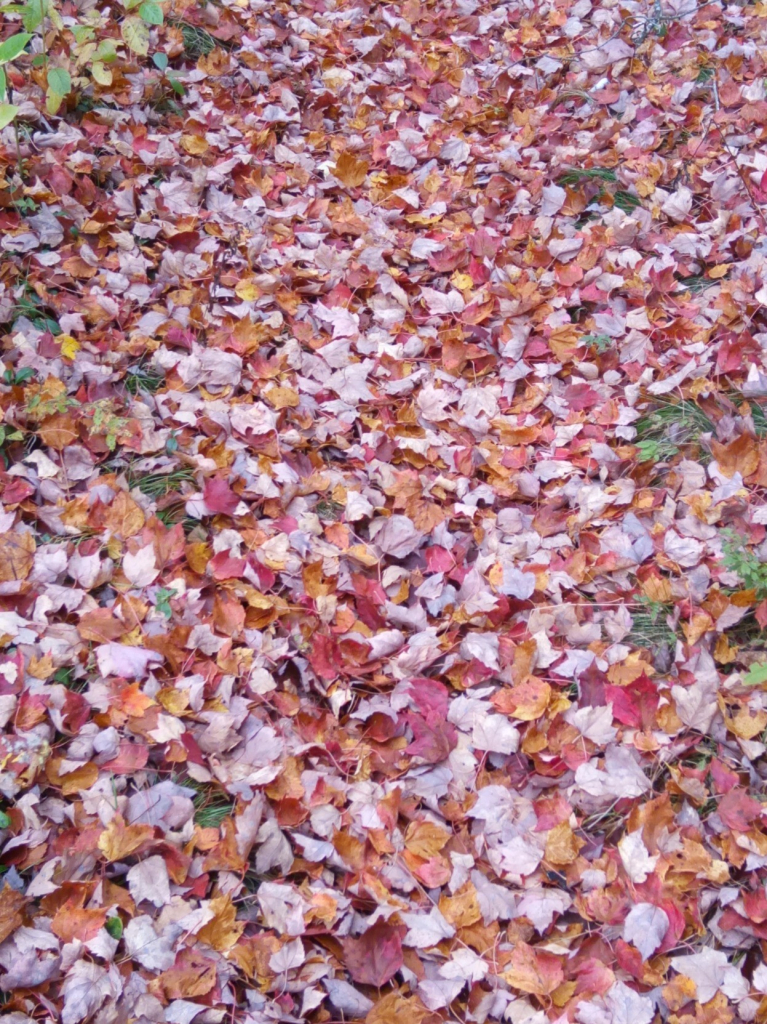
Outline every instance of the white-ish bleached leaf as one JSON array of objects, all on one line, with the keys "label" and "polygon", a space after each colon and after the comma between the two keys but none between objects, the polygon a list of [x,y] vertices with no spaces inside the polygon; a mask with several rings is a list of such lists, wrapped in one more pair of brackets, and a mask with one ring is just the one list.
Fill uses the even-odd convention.
[{"label": "white-ish bleached leaf", "polygon": [[153,544],[148,544],[132,554],[127,552],[123,558],[123,570],[128,580],[136,587],[144,587],[153,583],[159,574],[159,570],[156,564],[156,558]]},{"label": "white-ish bleached leaf", "polygon": [[96,647],[95,654],[98,667],[102,676],[115,676],[130,680],[143,679],[148,673],[150,665],[162,663],[163,658],[159,653],[132,646],[112,642]]},{"label": "white-ish bleached leaf", "polygon": [[623,937],[625,941],[634,944],[641,954],[643,960],[647,960],[661,945],[668,929],[669,919],[665,911],[661,908],[649,903],[638,903],[631,909],[624,923]]},{"label": "white-ish bleached leaf", "polygon": [[503,571],[502,584],[498,589],[500,593],[521,600],[525,600],[531,597],[534,592],[537,578],[534,573],[521,570],[512,565],[503,565]]},{"label": "white-ish bleached leaf", "polygon": [[492,670],[498,670],[500,666],[498,661],[499,639],[497,635],[492,633],[470,633],[462,642],[460,646],[460,654],[463,659],[470,661],[475,658],[488,668]]},{"label": "white-ish bleached leaf", "polygon": [[696,986],[696,998],[699,1003],[707,1003],[712,999],[724,982],[729,965],[727,956],[724,952],[707,947],[700,952],[686,956],[677,956],[672,958],[671,963],[673,968],[680,974],[692,980]]},{"label": "white-ish bleached leaf", "polygon": [[419,547],[424,536],[407,516],[397,514],[384,519],[378,519],[371,524],[370,534],[373,541],[383,553],[395,558],[405,558]]},{"label": "white-ish bleached leaf", "polygon": [[151,902],[157,907],[161,907],[170,902],[170,889],[168,872],[164,859],[160,856],[156,855],[149,857],[133,866],[127,873],[128,886],[132,897],[138,905],[143,899]]},{"label": "white-ish bleached leaf", "polygon": [[439,974],[445,979],[460,979],[465,982],[471,983],[480,981],[488,974],[489,966],[477,953],[467,947],[461,947],[453,952],[450,959],[439,968]]},{"label": "white-ish bleached leaf", "polygon": [[519,904],[518,914],[529,919],[539,934],[543,934],[552,924],[554,917],[566,912],[572,904],[572,898],[565,892],[559,889],[551,888],[527,890]]},{"label": "white-ish bleached leaf", "polygon": [[322,983],[327,990],[329,999],[332,1005],[343,1014],[355,1020],[366,1016],[374,1004],[370,999],[346,981],[340,979],[324,979]]},{"label": "white-ish bleached leaf", "polygon": [[305,962],[305,954],[301,938],[297,938],[290,942],[286,942],[281,948],[270,957],[269,964],[270,968],[276,973],[281,974],[300,967]]},{"label": "white-ish bleached leaf", "polygon": [[617,737],[617,730],[612,726],[613,716],[613,706],[611,702],[603,707],[595,707],[589,706],[581,707],[573,706],[566,711],[563,717],[567,723],[575,727],[584,737],[601,746],[611,743]]},{"label": "white-ish bleached leaf", "polygon": [[107,998],[117,998],[121,991],[120,975],[114,967],[107,970],[88,960],[80,959],[73,964],[62,984],[63,1006],[61,1014],[61,1024],[76,1024],[97,1011]]},{"label": "white-ish bleached leaf", "polygon": [[505,716],[498,714],[488,714],[475,722],[472,732],[472,744],[477,750],[509,755],[517,751],[519,744],[519,732]]},{"label": "white-ish bleached leaf", "polygon": [[633,832],[622,837],[618,844],[618,851],[627,874],[632,881],[639,884],[645,882],[654,869],[659,857],[650,855],[639,832]]},{"label": "white-ish bleached leaf", "polygon": [[129,955],[148,970],[161,971],[169,969],[175,961],[175,955],[169,935],[157,935],[151,918],[147,915],[142,915],[131,920],[126,927],[123,937],[126,949]]},{"label": "white-ish bleached leaf", "polygon": [[403,941],[406,945],[420,949],[430,948],[437,945],[445,939],[452,938],[456,930],[448,923],[437,907],[433,907],[429,913],[401,913],[402,920],[408,926],[408,931]]},{"label": "white-ish bleached leaf", "polygon": [[424,286],[421,290],[421,294],[430,314],[435,315],[445,315],[461,313],[465,307],[465,301],[459,292],[453,289],[446,293]]}]

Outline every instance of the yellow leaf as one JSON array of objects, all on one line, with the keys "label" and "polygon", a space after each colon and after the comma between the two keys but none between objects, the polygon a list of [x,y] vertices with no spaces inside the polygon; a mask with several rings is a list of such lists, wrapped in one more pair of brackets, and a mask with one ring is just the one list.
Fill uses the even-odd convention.
[{"label": "yellow leaf", "polygon": [[263,396],[273,408],[280,410],[284,408],[294,408],[298,406],[300,402],[300,396],[296,391],[289,387],[277,386],[265,392]]},{"label": "yellow leaf", "polygon": [[58,339],[61,347],[61,353],[64,358],[69,359],[73,359],[81,347],[80,343],[73,337],[67,334],[61,334]]},{"label": "yellow leaf", "polygon": [[209,145],[205,138],[199,135],[183,135],[181,138],[181,145],[188,154],[197,156],[202,155],[209,149]]},{"label": "yellow leaf", "polygon": [[718,279],[726,276],[730,268],[730,264],[719,264],[709,269],[708,274],[709,278]]},{"label": "yellow leaf", "polygon": [[134,853],[145,842],[151,839],[153,835],[153,828],[148,825],[127,825],[121,815],[116,814],[99,837],[97,843],[99,849],[109,862],[121,860]]},{"label": "yellow leaf", "polygon": [[254,301],[260,297],[261,291],[252,280],[247,279],[239,282],[235,287],[235,294],[244,301]]}]

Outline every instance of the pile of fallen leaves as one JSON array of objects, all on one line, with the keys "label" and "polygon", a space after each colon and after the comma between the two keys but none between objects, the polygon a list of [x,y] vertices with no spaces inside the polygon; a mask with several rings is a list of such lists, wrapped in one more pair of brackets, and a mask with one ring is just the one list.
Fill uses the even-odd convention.
[{"label": "pile of fallen leaves", "polygon": [[[702,1024],[767,1020],[767,641],[767,4],[700,5],[691,0],[348,2],[344,0],[165,2],[143,58],[121,43],[122,7],[64,3],[7,74],[16,120],[0,131],[0,503],[0,987],[5,1022],[261,1024],[268,1022]],[[83,17],[117,57],[95,78],[77,75],[74,34]],[[46,109],[43,60],[71,72],[72,90],[55,114]],[[12,7],[0,30],[7,40],[21,25]]]}]

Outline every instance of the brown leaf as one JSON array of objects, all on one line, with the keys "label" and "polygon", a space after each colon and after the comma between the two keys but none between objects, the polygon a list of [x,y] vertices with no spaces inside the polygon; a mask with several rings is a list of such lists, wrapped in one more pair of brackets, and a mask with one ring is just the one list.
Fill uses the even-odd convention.
[{"label": "brown leaf", "polygon": [[0,535],[0,583],[26,579],[32,568],[36,546],[33,534],[29,532],[9,532]]},{"label": "brown leaf", "polygon": [[353,980],[361,984],[379,987],[391,980],[403,964],[402,940],[407,930],[403,925],[397,926],[388,921],[379,921],[357,938],[350,937],[343,940],[344,958],[344,965],[349,972]]},{"label": "brown leaf", "polygon": [[4,941],[18,928],[23,924],[24,920],[22,911],[27,902],[26,898],[19,892],[11,887],[6,883],[0,895],[0,942]]}]

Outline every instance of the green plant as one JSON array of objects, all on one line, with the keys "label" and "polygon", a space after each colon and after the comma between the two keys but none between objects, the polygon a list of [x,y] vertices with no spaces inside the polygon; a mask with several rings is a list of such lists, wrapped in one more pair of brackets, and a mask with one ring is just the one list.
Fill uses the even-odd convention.
[{"label": "green plant", "polygon": [[665,462],[679,454],[680,449],[672,443],[654,439],[645,439],[637,442],[636,446],[638,450],[638,462]]},{"label": "green plant", "polygon": [[7,367],[3,374],[3,381],[6,385],[13,386],[18,386],[24,384],[35,376],[36,371],[31,367],[24,367],[17,370]]},{"label": "green plant", "polygon": [[173,90],[178,95],[183,96],[186,91],[184,86],[176,76],[167,71],[169,61],[166,53],[158,52],[153,55],[153,62],[157,68],[161,71]]},{"label": "green plant", "polygon": [[746,590],[754,590],[758,599],[767,598],[767,563],[761,561],[754,551],[745,547],[742,538],[736,534],[734,530],[726,529],[721,531],[722,541],[722,564],[727,571],[735,573],[741,580]]},{"label": "green plant", "polygon": [[169,620],[172,616],[172,609],[170,605],[170,600],[177,596],[174,590],[163,588],[158,588],[155,597],[155,608]]},{"label": "green plant", "polygon": [[316,511],[319,518],[326,520],[338,520],[343,509],[342,505],[332,500],[322,499],[316,504]]},{"label": "green plant", "polygon": [[767,682],[767,663],[762,662],[752,664],[747,672],[742,678],[742,683],[746,685],[760,685]]},{"label": "green plant", "polygon": [[657,407],[637,421],[636,426],[637,434],[636,445],[640,453],[640,461],[667,461],[675,456],[685,447],[695,445],[698,449],[698,456],[701,461],[708,461],[709,453],[701,441],[701,435],[713,432],[716,428],[709,418],[697,404],[688,400],[666,401],[661,400]]},{"label": "green plant", "polygon": [[92,415],[92,434],[103,436],[109,451],[114,451],[116,447],[118,436],[127,427],[128,420],[117,415],[114,410],[114,404],[112,399],[102,399],[85,407],[85,411]]},{"label": "green plant", "polygon": [[595,350],[596,354],[603,354],[613,348],[615,343],[613,338],[607,335],[586,335],[581,339],[582,343]]},{"label": "green plant", "polygon": [[87,688],[87,680],[83,678],[79,679],[75,678],[75,669],[71,666],[65,666],[56,670],[52,677],[55,682],[63,686],[72,692],[81,693]]},{"label": "green plant", "polygon": [[25,280],[21,286],[21,296],[17,300],[11,318],[13,324],[24,316],[36,328],[41,331],[48,331],[55,337],[59,336],[62,332],[58,323],[46,314],[45,308],[38,295]]}]

